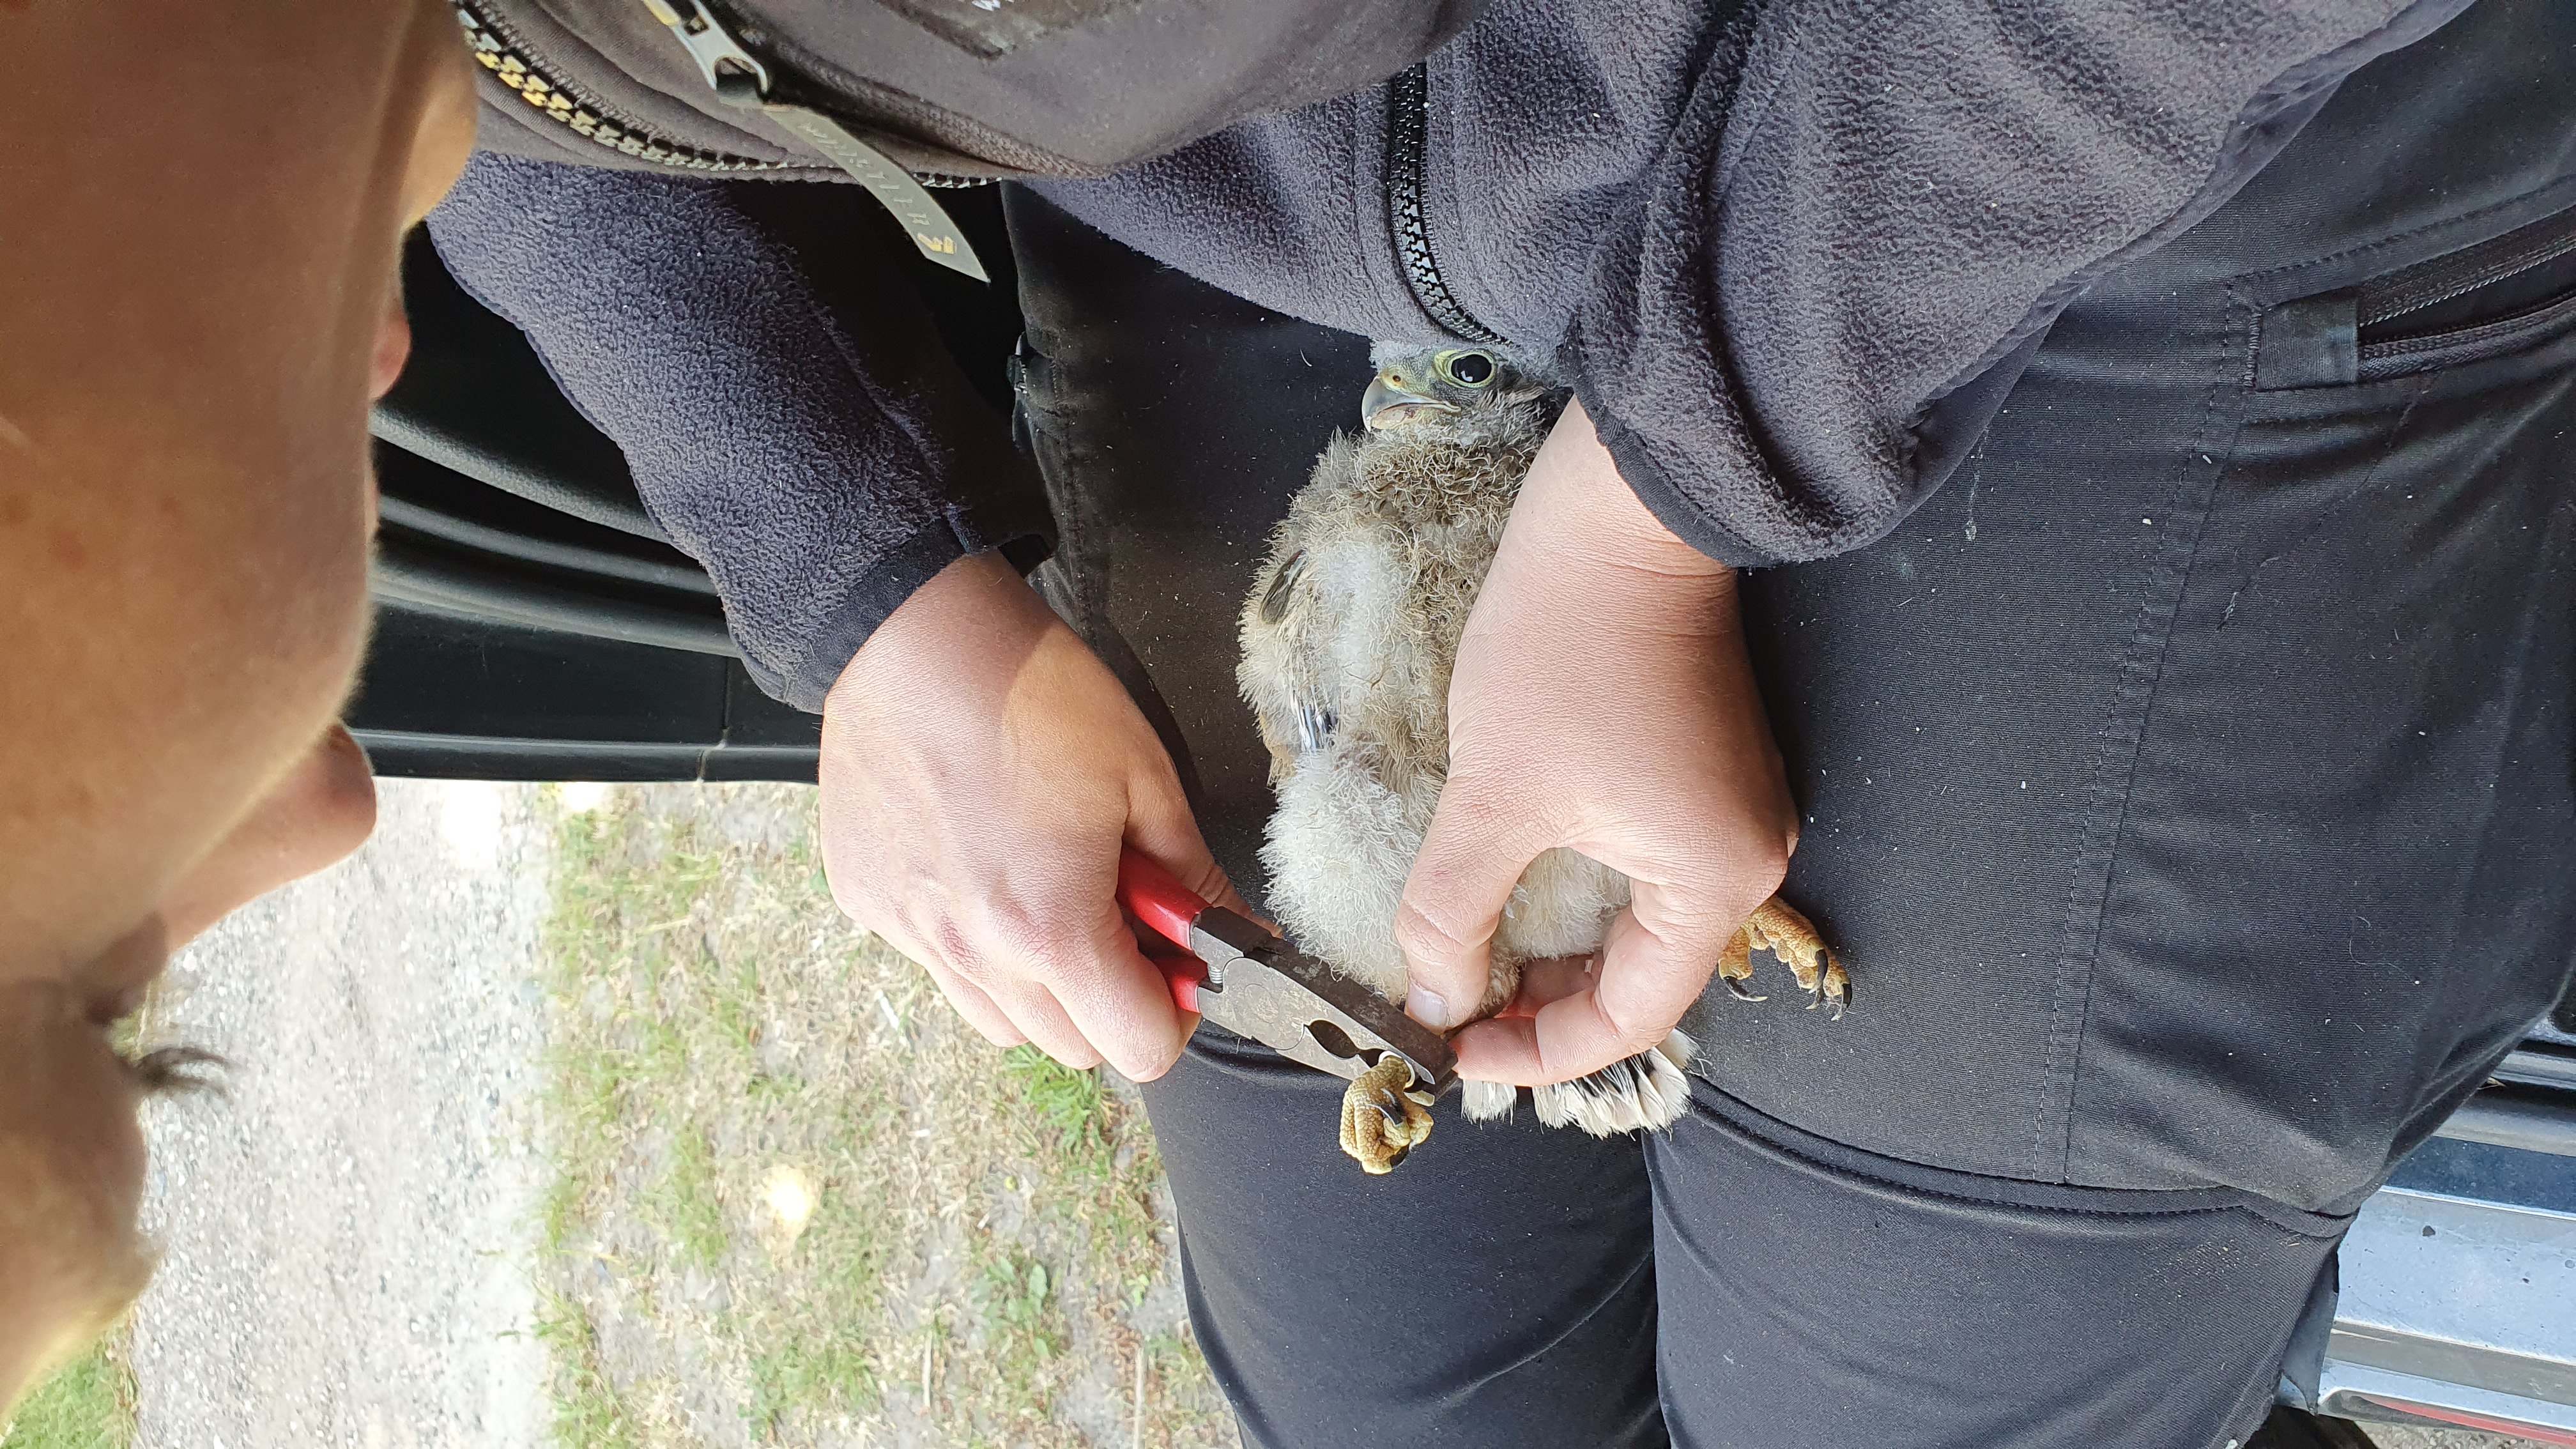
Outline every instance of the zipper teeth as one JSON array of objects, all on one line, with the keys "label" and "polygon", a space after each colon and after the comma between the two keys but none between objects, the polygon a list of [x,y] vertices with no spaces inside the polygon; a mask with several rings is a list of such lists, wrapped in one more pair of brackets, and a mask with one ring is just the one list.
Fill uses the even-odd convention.
[{"label": "zipper teeth", "polygon": [[1400,261],[1417,300],[1439,325],[1466,341],[1502,346],[1506,340],[1481,323],[1459,303],[1442,276],[1429,238],[1423,205],[1422,178],[1427,138],[1427,63],[1419,62],[1389,80],[1386,165],[1389,224]]},{"label": "zipper teeth", "polygon": [[[601,146],[630,157],[674,168],[716,173],[834,174],[832,169],[795,161],[770,161],[664,141],[568,83],[538,60],[532,48],[501,17],[475,10],[469,0],[452,0],[452,7],[477,61],[540,113]],[[991,184],[992,178],[920,171],[915,178],[926,187],[960,189]]]},{"label": "zipper teeth", "polygon": [[665,141],[563,82],[559,74],[543,65],[531,48],[505,21],[476,9],[466,0],[452,0],[452,7],[477,61],[542,115],[606,149],[653,164],[694,171],[724,173],[809,173],[821,169],[804,163],[762,160]]},{"label": "zipper teeth", "polygon": [[2487,344],[2550,328],[2576,317],[2576,293],[2547,301],[2516,314],[2473,325],[2422,335],[2366,341],[2359,346],[2359,355],[2364,361],[2393,360]]},{"label": "zipper teeth", "polygon": [[[2403,271],[2383,282],[2384,294],[2376,299],[2365,295],[2358,322],[2365,327],[2402,317],[2531,270],[2576,250],[2576,219],[2562,213],[2523,230],[2558,227],[2558,235],[2518,242],[2513,232],[2484,244],[2478,250],[2491,252],[2492,260],[2478,258],[2475,251],[2462,258],[2444,258],[2423,268],[2413,280]],[[2452,264],[2471,262],[2468,271],[2456,279],[2439,280]],[[2410,279],[2422,292],[2409,289]]]}]

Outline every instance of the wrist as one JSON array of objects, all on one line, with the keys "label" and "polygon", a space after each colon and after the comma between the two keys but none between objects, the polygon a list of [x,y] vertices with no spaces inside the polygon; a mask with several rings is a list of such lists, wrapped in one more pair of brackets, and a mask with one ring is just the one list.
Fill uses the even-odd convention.
[{"label": "wrist", "polygon": [[925,670],[945,672],[943,665],[963,657],[1006,658],[1026,654],[1028,641],[1054,621],[1054,615],[998,550],[990,550],[954,559],[919,587],[889,614],[843,668],[825,699],[826,716],[847,692],[856,690],[878,695],[886,689],[918,684]]},{"label": "wrist", "polygon": [[1588,573],[1604,580],[1627,580],[1654,593],[1716,598],[1733,593],[1734,569],[1698,550],[1667,527],[1640,499],[1621,473],[1578,400],[1569,404],[1531,468],[1510,526],[1556,557],[1557,566]]}]

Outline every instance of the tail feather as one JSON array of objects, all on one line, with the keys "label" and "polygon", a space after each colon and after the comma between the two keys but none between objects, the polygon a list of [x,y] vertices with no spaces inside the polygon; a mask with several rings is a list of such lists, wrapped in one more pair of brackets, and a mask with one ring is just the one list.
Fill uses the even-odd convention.
[{"label": "tail feather", "polygon": [[1600,1138],[1640,1130],[1661,1130],[1679,1119],[1689,1107],[1689,1086],[1685,1069],[1695,1052],[1695,1042],[1677,1029],[1653,1049],[1568,1082],[1535,1088],[1532,1095],[1539,1120],[1550,1126],[1575,1126]]}]

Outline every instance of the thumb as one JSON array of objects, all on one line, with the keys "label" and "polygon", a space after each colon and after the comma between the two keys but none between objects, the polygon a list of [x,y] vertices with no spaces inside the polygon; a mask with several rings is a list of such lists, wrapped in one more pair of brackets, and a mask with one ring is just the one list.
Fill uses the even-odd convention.
[{"label": "thumb", "polygon": [[1396,937],[1411,976],[1405,1009],[1425,1025],[1444,1032],[1460,1024],[1482,1003],[1490,978],[1490,943],[1512,891],[1529,863],[1548,845],[1527,824],[1528,817],[1496,808],[1468,781],[1453,775],[1442,795],[1410,874],[1396,924]]}]

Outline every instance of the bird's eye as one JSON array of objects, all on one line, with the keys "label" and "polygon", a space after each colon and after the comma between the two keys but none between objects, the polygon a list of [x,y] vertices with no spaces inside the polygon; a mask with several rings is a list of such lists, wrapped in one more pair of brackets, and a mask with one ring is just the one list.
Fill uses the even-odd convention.
[{"label": "bird's eye", "polygon": [[1483,388],[1494,380],[1497,369],[1491,357],[1481,351],[1444,351],[1435,357],[1434,366],[1442,378],[1457,385],[1469,388]]}]

